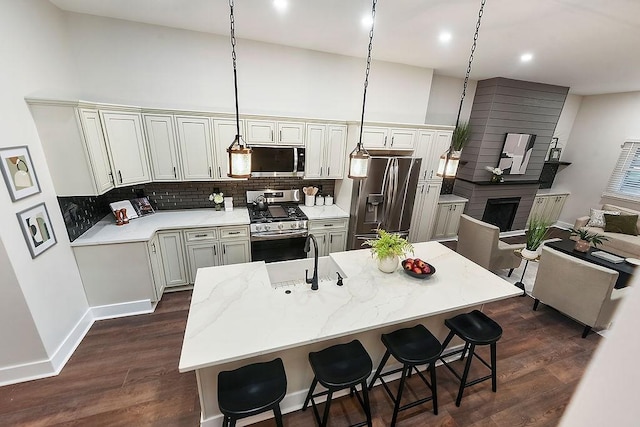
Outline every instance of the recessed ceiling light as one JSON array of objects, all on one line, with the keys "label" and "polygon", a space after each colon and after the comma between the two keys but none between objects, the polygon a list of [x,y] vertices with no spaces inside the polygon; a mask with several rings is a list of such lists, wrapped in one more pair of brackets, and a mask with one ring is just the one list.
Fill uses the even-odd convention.
[{"label": "recessed ceiling light", "polygon": [[371,29],[371,28],[373,24],[373,19],[371,15],[370,14],[364,16],[361,21],[363,27],[368,28],[366,29]]},{"label": "recessed ceiling light", "polygon": [[521,62],[528,62],[532,60],[533,58],[533,54],[529,53],[524,53],[526,54],[522,54],[520,58]]},{"label": "recessed ceiling light", "polygon": [[281,12],[286,10],[288,6],[288,0],[274,0],[273,3],[274,7],[279,11],[281,11]]},{"label": "recessed ceiling light", "polygon": [[439,39],[441,43],[447,43],[452,39],[452,35],[450,32],[444,31],[439,34]]}]

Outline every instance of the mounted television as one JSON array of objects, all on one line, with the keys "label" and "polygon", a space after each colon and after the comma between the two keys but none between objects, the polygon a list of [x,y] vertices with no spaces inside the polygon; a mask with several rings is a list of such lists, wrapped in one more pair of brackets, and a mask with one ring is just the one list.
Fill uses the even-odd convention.
[{"label": "mounted television", "polygon": [[532,152],[536,136],[531,134],[511,133],[507,133],[505,139],[498,165],[505,175],[512,175],[525,174]]}]

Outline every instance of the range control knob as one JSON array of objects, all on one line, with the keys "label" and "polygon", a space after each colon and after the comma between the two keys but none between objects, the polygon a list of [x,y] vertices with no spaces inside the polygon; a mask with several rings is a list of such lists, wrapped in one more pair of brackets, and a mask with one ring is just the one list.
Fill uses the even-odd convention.
[{"label": "range control knob", "polygon": [[297,229],[298,228],[298,224],[297,222],[293,222],[291,225],[292,230],[293,229]]},{"label": "range control knob", "polygon": [[278,226],[278,228],[282,230],[284,227],[285,226],[281,223],[279,223]]},{"label": "range control knob", "polygon": [[271,229],[271,226],[269,225],[265,225],[264,228],[267,232],[268,231]]},{"label": "range control knob", "polygon": [[263,226],[261,225],[256,225],[255,228],[257,232],[258,230],[258,232],[262,230],[263,228]]}]

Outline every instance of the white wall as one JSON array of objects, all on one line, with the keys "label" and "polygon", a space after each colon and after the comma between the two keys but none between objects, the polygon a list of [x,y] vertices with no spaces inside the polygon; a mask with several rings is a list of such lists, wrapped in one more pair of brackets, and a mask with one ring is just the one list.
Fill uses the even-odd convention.
[{"label": "white wall", "polygon": [[[13,272],[1,270],[3,304],[13,309],[0,312],[0,337],[5,338],[19,332],[25,344],[19,358],[21,363],[40,362],[43,357],[42,346],[49,357],[53,356],[88,308],[79,274],[69,244],[65,228],[37,132],[23,97],[44,88],[67,93],[71,91],[76,81],[66,37],[63,15],[48,2],[37,0],[12,1],[3,0],[1,4],[0,25],[0,55],[3,59],[3,77],[0,81],[0,127],[3,133],[0,147],[28,145],[42,193],[12,203],[4,184],[0,185],[0,237],[7,254],[0,254],[1,263],[10,265]],[[36,259],[32,259],[16,218],[16,213],[40,203],[46,202],[58,243]],[[0,358],[0,371],[16,361],[16,354],[5,355],[6,341],[0,342],[3,354]],[[15,289],[17,279],[20,289]],[[33,344],[37,339],[41,345]],[[13,331],[7,329],[20,328]]]},{"label": "white wall", "polygon": [[[558,138],[558,142],[557,147],[562,149],[561,156],[561,160],[564,160],[564,156],[566,156],[566,147],[578,113],[583,97],[578,95],[569,94],[566,99],[560,116],[554,132],[553,136]],[[549,150],[555,147],[550,145]]]},{"label": "white wall", "polygon": [[[455,125],[464,83],[464,79],[452,77],[443,76],[435,74],[433,78],[432,86],[429,98],[427,112],[425,120],[425,124]],[[461,114],[461,121],[468,121],[470,116],[477,85],[477,81],[473,80],[469,80]]]},{"label": "white wall", "polygon": [[560,220],[572,225],[577,217],[589,214],[589,208],[598,206],[605,202],[640,209],[639,205],[610,199],[606,200],[601,198],[620,153],[620,147],[627,138],[640,138],[640,92],[588,96],[583,96],[567,145],[562,153],[561,160],[573,163],[557,174],[553,188],[572,192],[563,209]]},{"label": "white wall", "polygon": [[[230,112],[234,111],[233,84],[230,41],[227,37],[79,14],[70,13],[67,18],[74,52],[78,66],[83,95],[89,100],[149,106],[202,109]],[[360,119],[366,60],[239,39],[236,47],[237,57],[240,112],[352,120]],[[434,70],[378,61],[374,53],[369,82],[365,120],[423,123]]]}]

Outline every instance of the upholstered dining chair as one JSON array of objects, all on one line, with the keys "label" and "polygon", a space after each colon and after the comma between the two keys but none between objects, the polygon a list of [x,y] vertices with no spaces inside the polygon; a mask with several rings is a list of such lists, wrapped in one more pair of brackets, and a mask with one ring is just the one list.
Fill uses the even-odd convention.
[{"label": "upholstered dining chair", "polygon": [[568,255],[547,247],[543,247],[533,288],[532,295],[535,299],[533,310],[537,309],[540,301],[585,325],[582,336],[586,337],[592,327],[608,327],[620,301],[626,292],[626,288],[613,289],[618,277],[618,272]]},{"label": "upholstered dining chair", "polygon": [[525,244],[508,244],[499,240],[499,234],[500,230],[497,226],[481,221],[462,213],[460,221],[458,233],[457,252],[468,259],[485,268],[492,271],[502,269],[510,269],[509,276],[515,268],[519,267],[522,259],[514,254],[514,250],[524,248]]}]

